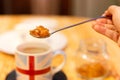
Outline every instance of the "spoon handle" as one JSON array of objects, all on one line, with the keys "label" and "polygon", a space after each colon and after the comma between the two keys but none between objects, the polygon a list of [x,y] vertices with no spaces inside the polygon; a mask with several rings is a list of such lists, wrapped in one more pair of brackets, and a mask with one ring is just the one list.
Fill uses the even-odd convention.
[{"label": "spoon handle", "polygon": [[63,28],[56,30],[50,34],[53,34],[59,31],[69,28],[79,25],[85,23],[95,20],[99,18],[108,18],[105,16],[101,16],[99,17],[90,19],[77,23]]}]

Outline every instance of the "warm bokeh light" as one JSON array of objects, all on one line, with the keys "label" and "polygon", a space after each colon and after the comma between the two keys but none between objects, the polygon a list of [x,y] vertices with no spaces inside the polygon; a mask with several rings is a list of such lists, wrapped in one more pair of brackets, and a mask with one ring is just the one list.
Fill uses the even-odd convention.
[{"label": "warm bokeh light", "polygon": [[0,0],[0,14],[34,14],[51,15],[69,15],[78,16],[93,17],[100,16],[108,7],[109,6],[114,4],[115,5],[119,5],[120,1],[118,0],[98,0],[100,1],[96,0]]}]

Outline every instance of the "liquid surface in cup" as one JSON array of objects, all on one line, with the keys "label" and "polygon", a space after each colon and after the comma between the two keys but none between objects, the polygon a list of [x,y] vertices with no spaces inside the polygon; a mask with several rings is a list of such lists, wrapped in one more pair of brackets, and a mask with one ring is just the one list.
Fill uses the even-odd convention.
[{"label": "liquid surface in cup", "polygon": [[22,48],[22,52],[30,54],[41,53],[45,52],[49,49],[41,47],[28,47],[23,49]]}]

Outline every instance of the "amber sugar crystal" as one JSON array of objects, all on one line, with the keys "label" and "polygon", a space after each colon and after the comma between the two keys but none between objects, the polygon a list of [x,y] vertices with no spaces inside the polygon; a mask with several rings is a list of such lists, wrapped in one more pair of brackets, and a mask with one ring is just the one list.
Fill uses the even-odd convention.
[{"label": "amber sugar crystal", "polygon": [[42,26],[37,26],[35,29],[31,30],[30,31],[30,35],[32,35],[34,37],[41,38],[45,38],[50,36],[49,30],[46,28]]},{"label": "amber sugar crystal", "polygon": [[77,72],[82,76],[88,78],[94,78],[104,76],[106,74],[106,70],[102,64],[98,63],[92,63],[90,64],[86,64],[78,68],[77,67]]}]

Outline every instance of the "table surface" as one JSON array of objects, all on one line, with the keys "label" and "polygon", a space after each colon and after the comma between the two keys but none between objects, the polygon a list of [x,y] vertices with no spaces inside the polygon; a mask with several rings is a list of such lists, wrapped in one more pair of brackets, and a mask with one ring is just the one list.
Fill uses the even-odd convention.
[{"label": "table surface", "polygon": [[[120,58],[120,49],[115,42],[114,42],[108,38],[94,31],[91,27],[91,22],[87,23],[77,26],[73,28],[61,31],[66,37],[68,41],[66,48],[64,50],[66,53],[67,57],[67,61],[64,67],[63,66],[63,70],[66,75],[68,79],[69,80],[81,80],[76,76],[75,67],[75,62],[74,64],[75,57],[74,57],[76,49],[78,48],[78,46],[80,39],[94,37],[101,38],[105,40],[107,45],[108,54],[110,55],[110,62],[114,70],[117,74],[117,75],[120,74],[120,62],[119,64]],[[58,21],[58,27],[66,26],[71,24],[79,22],[87,19],[88,18],[81,17],[65,16],[48,16],[32,15],[0,15],[0,34],[1,34],[8,31],[13,29],[15,25],[21,22],[26,19],[31,18],[47,18],[54,19]],[[0,80],[5,80],[6,75],[11,71],[15,69],[15,60],[14,55],[5,54],[4,52],[0,52]],[[107,80],[116,80],[111,76],[106,79]],[[57,59],[56,60],[57,62]]]}]

